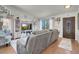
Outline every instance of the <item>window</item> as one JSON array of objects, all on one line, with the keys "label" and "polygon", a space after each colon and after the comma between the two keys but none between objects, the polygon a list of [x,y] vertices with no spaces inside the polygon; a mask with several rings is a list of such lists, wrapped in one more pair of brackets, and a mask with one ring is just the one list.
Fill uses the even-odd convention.
[{"label": "window", "polygon": [[41,18],[40,21],[40,30],[49,29],[49,21],[47,19]]}]

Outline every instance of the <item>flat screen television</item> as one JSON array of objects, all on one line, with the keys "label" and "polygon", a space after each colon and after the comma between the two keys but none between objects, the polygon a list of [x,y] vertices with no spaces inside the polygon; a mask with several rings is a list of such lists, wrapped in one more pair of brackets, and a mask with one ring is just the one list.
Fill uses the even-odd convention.
[{"label": "flat screen television", "polygon": [[21,24],[21,30],[32,30],[32,24],[22,23]]}]

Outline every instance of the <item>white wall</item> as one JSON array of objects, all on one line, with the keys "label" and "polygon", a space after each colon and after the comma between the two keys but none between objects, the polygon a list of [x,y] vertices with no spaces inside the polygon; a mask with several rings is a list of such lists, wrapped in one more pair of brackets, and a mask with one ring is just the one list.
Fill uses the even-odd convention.
[{"label": "white wall", "polygon": [[49,29],[53,29],[53,19],[49,19]]},{"label": "white wall", "polygon": [[[79,40],[79,32],[78,28],[77,23],[78,12],[69,12],[71,13],[66,13],[54,16],[56,17],[60,17],[61,19],[59,20],[61,20],[58,26],[58,29],[60,32],[59,36],[62,37],[63,37],[63,18],[66,17],[71,17],[75,16],[75,40]],[[55,25],[57,25],[56,23]]]},{"label": "white wall", "polygon": [[37,20],[35,25],[35,29],[36,31],[40,30],[40,22],[41,21]]},{"label": "white wall", "polygon": [[39,31],[40,29],[40,20],[38,18],[34,18],[33,21],[33,31]]}]

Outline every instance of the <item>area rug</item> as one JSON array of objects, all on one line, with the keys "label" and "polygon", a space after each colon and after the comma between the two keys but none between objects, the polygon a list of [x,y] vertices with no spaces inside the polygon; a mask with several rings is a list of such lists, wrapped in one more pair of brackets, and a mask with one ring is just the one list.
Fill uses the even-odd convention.
[{"label": "area rug", "polygon": [[69,39],[63,38],[59,44],[58,47],[71,51],[72,51],[72,48],[71,39]]},{"label": "area rug", "polygon": [[17,45],[17,40],[12,40],[10,44],[12,46],[16,53],[17,53],[17,47],[16,43]]}]

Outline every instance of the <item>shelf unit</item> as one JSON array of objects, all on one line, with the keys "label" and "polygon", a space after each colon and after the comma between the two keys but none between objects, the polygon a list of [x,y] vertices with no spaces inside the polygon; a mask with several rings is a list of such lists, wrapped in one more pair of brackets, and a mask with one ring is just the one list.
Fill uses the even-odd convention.
[{"label": "shelf unit", "polygon": [[[11,41],[11,37],[10,32],[5,29],[7,28],[9,28],[3,25],[4,23],[4,22],[1,18],[0,23],[0,46],[7,44],[9,44]],[[5,18],[5,20],[6,20],[6,19]],[[8,34],[7,35],[7,33],[8,33]]]}]

